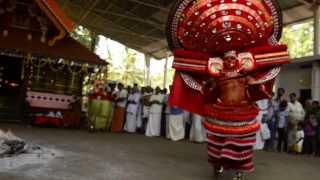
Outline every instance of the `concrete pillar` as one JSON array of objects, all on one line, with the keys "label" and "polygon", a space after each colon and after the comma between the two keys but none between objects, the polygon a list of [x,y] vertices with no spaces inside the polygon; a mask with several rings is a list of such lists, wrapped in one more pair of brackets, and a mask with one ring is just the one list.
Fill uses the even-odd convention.
[{"label": "concrete pillar", "polygon": [[151,80],[150,69],[151,59],[150,55],[144,54],[145,58],[145,86],[150,86],[151,84]]},{"label": "concrete pillar", "polygon": [[164,72],[163,87],[164,88],[168,87],[167,86],[167,82],[168,72],[168,55],[165,59]]},{"label": "concrete pillar", "polygon": [[319,63],[315,62],[314,61],[312,68],[312,99],[314,100],[318,100],[319,102],[320,98],[320,67]]},{"label": "concrete pillar", "polygon": [[316,55],[320,55],[320,7],[319,5],[315,5],[314,10],[314,54]]},{"label": "concrete pillar", "polygon": [[[314,8],[314,55],[316,56],[320,55],[320,6],[318,5],[317,4]],[[314,62],[312,66],[312,96],[313,100],[320,100],[320,66],[318,62]]]}]

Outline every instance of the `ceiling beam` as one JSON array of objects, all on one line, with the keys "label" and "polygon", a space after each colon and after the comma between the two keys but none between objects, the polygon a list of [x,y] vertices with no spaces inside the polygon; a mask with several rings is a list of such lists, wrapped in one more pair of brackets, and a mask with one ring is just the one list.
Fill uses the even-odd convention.
[{"label": "ceiling beam", "polygon": [[69,0],[65,0],[65,2],[64,0],[61,7],[64,12],[67,5],[69,2]]},{"label": "ceiling beam", "polygon": [[94,10],[96,11],[104,14],[108,14],[110,15],[119,17],[134,21],[150,25],[160,30],[164,30],[162,29],[166,26],[163,24],[159,24],[143,18],[135,17],[133,16],[135,15],[129,15],[128,13],[128,15],[120,13],[111,12],[111,11],[102,12],[98,10]]},{"label": "ceiling beam", "polygon": [[[136,8],[140,7],[137,5],[136,4],[133,8],[128,11],[125,12],[126,15],[133,13],[131,12],[137,9]],[[120,17],[118,19],[113,22],[116,24],[123,19]]]},{"label": "ceiling beam", "polygon": [[[156,56],[153,54],[156,53],[156,50],[155,50],[151,52],[145,49],[140,45],[130,42],[126,42],[122,39],[120,37],[120,39],[107,32],[102,31],[104,30],[98,29],[97,28],[97,32],[106,36],[106,38],[111,39],[120,43],[130,48],[145,54],[147,54],[155,58],[156,59],[161,59],[164,57]],[[87,26],[87,28],[94,28],[96,27]],[[164,48],[160,48],[160,50],[166,49],[166,47],[162,47]]]},{"label": "ceiling beam", "polygon": [[107,24],[109,23],[116,26],[116,27],[118,26],[119,28],[113,28],[110,26],[106,26],[106,27],[102,29],[102,28],[95,26],[97,25],[92,25],[92,24],[89,20],[86,22],[83,23],[92,27],[93,32],[94,30],[95,29],[99,29],[100,32],[104,32],[111,31],[117,33],[121,33],[133,36],[136,36],[150,40],[157,41],[163,40],[163,38],[159,38],[148,35],[146,34],[150,32],[149,31],[145,34],[140,34],[135,32],[131,30],[118,25],[119,24],[114,24],[113,22],[109,20],[104,18],[104,19],[107,23]]},{"label": "ceiling beam", "polygon": [[[164,39],[153,37],[154,36],[144,35],[140,34],[131,32],[129,31],[116,29],[108,27],[109,28],[104,29],[104,32],[109,32],[107,31],[118,33],[129,35],[137,37],[137,36],[143,38],[150,40],[159,41]],[[97,29],[96,27],[95,29]]]},{"label": "ceiling beam", "polygon": [[[118,26],[122,29],[128,29],[118,24],[115,24],[114,21],[109,20],[109,19],[102,16],[100,15],[106,13],[112,15],[120,17],[129,18],[132,20],[134,20],[143,23],[147,23],[155,28],[160,30],[164,30],[165,26],[164,24],[160,25],[156,23],[153,23],[149,21],[145,21],[147,20],[141,18],[137,18],[133,17],[135,15],[125,15],[118,13],[104,12],[100,10],[95,10],[93,9],[91,13],[100,18],[106,20],[110,23],[116,25],[114,26]],[[71,6],[73,6],[73,11],[78,11],[76,10],[83,8],[78,4],[72,3]],[[81,24],[80,22],[79,24]]]},{"label": "ceiling beam", "polygon": [[147,3],[143,1],[139,0],[129,0],[129,1],[142,5],[158,9],[165,12],[169,12],[169,9],[161,6],[160,5],[156,5],[151,3]]},{"label": "ceiling beam", "polygon": [[94,1],[89,4],[91,4],[87,10],[83,13],[79,19],[77,24],[81,24],[84,19],[87,18],[87,17],[90,13],[95,7],[99,2],[101,0],[91,0]]}]

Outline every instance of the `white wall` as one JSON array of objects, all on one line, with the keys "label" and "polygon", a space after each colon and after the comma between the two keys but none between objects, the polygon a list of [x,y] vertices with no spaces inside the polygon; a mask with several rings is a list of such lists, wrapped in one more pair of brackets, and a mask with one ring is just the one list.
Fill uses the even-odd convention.
[{"label": "white wall", "polygon": [[292,65],[290,66],[285,66],[282,70],[279,77],[278,78],[277,86],[286,89],[286,93],[287,97],[290,93],[296,93],[299,97],[300,95],[300,90],[305,89],[311,89],[312,81],[312,67],[302,68],[297,65]]}]

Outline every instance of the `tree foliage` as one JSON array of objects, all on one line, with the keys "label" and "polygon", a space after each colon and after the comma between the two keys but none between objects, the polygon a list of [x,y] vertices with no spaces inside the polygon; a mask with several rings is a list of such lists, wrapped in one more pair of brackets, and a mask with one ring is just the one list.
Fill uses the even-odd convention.
[{"label": "tree foliage", "polygon": [[281,42],[288,45],[289,49],[289,52],[292,58],[297,58],[309,56],[312,56],[313,54],[314,34],[313,21],[310,21],[299,24],[291,25],[284,28],[283,32],[283,36]]},{"label": "tree foliage", "polygon": [[93,32],[86,28],[82,26],[77,26],[71,34],[72,39],[73,38],[89,49],[93,52],[95,51],[95,48],[98,43],[99,39]]},{"label": "tree foliage", "polygon": [[[163,87],[164,76],[164,72],[162,72],[162,73],[154,75],[151,78],[151,83],[152,87],[158,87],[156,86]],[[166,89],[167,87],[168,89],[171,84],[172,86],[173,80],[173,79],[175,71],[171,66],[172,65],[168,64],[167,75]]]},{"label": "tree foliage", "polygon": [[[126,47],[125,49],[125,53],[126,53],[124,57],[121,61],[122,61],[121,65],[117,66],[112,63],[112,60],[110,65],[109,68],[108,78],[111,80],[121,82],[127,85],[131,85],[135,83],[140,84],[138,85],[143,85],[144,79],[144,71],[141,69],[137,68],[136,63],[136,53],[132,50]],[[108,56],[112,59],[112,57],[110,52]]]},{"label": "tree foliage", "polygon": [[[116,81],[121,82],[127,85],[131,85],[135,83],[139,84],[140,86],[144,86],[145,73],[143,69],[137,67],[136,62],[137,58],[136,57],[136,51],[133,50],[126,47],[124,51],[118,51],[124,54],[122,59],[116,59],[110,51],[107,45],[106,49],[108,56],[108,62],[110,63],[108,69],[108,77],[107,75],[108,80]],[[100,38],[88,29],[82,26],[77,26],[71,34],[72,37],[86,47],[94,52],[95,52],[96,46],[99,45]],[[155,74],[151,75],[151,85],[154,87],[158,86],[163,87],[163,79],[164,73]],[[174,70],[172,68],[168,68],[167,85],[171,85]],[[117,61],[121,61],[121,65],[117,65],[120,63],[114,63]]]}]

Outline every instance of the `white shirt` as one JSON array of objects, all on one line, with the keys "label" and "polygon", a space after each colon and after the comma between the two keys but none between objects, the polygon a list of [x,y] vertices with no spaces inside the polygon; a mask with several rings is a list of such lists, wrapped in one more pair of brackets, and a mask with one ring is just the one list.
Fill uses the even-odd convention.
[{"label": "white shirt", "polygon": [[136,113],[138,110],[140,100],[141,96],[140,93],[133,93],[135,94],[130,94],[128,98],[128,101],[133,101],[137,104],[131,104],[133,103],[128,104],[127,111],[128,112],[132,113]]},{"label": "white shirt", "polygon": [[115,99],[120,99],[124,98],[126,99],[122,101],[117,103],[117,106],[124,108],[125,108],[127,100],[126,101],[128,94],[127,90],[123,89],[121,91],[117,93],[117,98]]},{"label": "white shirt", "polygon": [[288,104],[288,115],[291,120],[303,121],[305,116],[305,112],[303,108],[303,107],[300,102],[296,101],[294,103],[290,102]]},{"label": "white shirt", "polygon": [[[153,113],[161,113],[162,111],[162,107],[164,106],[157,104],[152,104],[150,108],[150,112]],[[155,94],[151,96],[150,101],[150,102],[155,101],[160,101],[158,102],[163,103],[164,99],[164,96],[161,94]]]},{"label": "white shirt", "polygon": [[170,110],[171,110],[169,103],[169,96],[170,95],[166,94],[164,96],[164,103],[166,103],[166,107],[165,112],[166,114],[170,114]]},{"label": "white shirt", "polygon": [[[303,130],[299,130],[298,132],[297,130],[297,141],[298,141],[300,142],[297,143],[302,145],[303,144],[303,140],[305,136],[304,133],[304,131]],[[298,140],[303,139],[301,141]]]},{"label": "white shirt", "polygon": [[286,111],[279,111],[281,112],[277,112],[279,113],[278,116],[279,120],[278,118],[278,128],[286,128],[287,126],[287,122],[288,112]]}]

